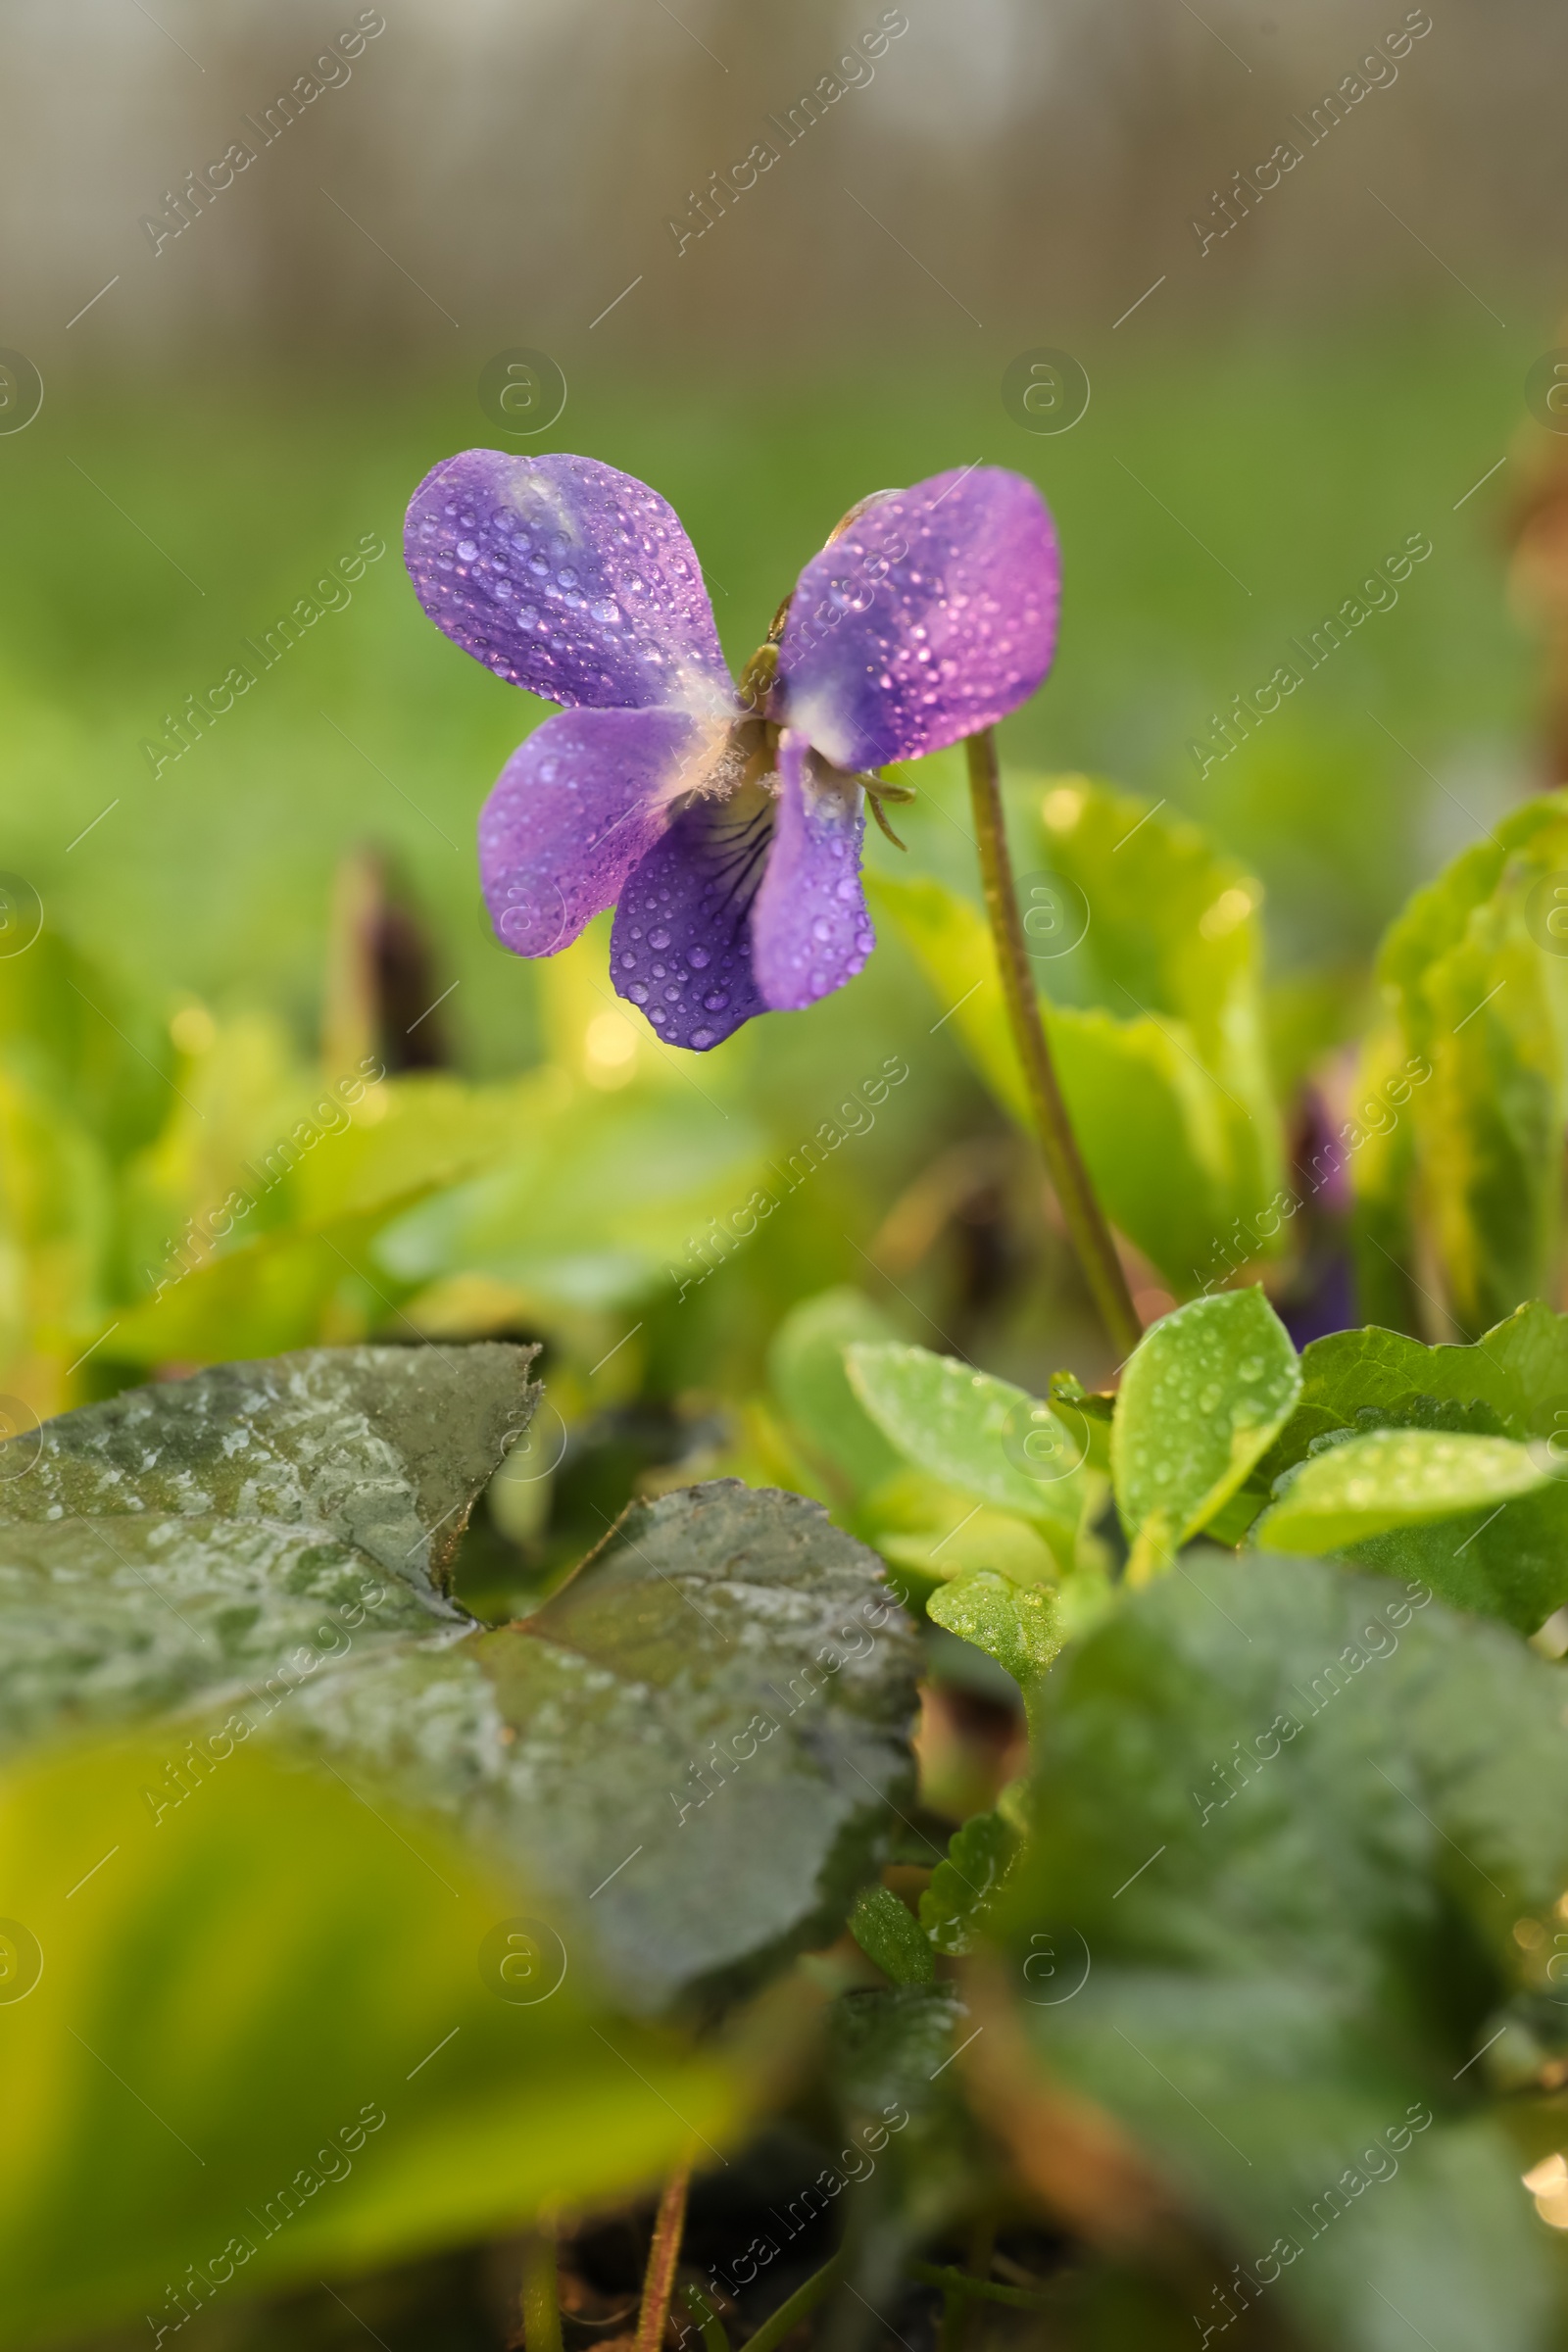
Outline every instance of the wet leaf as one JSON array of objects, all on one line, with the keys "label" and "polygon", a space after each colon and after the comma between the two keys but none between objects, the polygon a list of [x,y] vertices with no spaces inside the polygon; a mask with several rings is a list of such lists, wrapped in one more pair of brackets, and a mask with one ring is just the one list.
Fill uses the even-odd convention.
[{"label": "wet leaf", "polygon": [[136,1390],[56,1419],[0,1450],[0,1524],[160,1517],[231,1519],[301,1528],[357,1548],[416,1592],[442,1592],[469,1506],[531,1415],[539,1391],[527,1378],[533,1348],[487,1343],[459,1348],[317,1349],[256,1362],[220,1365],[188,1379]]},{"label": "wet leaf", "polygon": [[[1473,1345],[1427,1347],[1400,1334],[1373,1329],[1333,1334],[1303,1351],[1301,1402],[1259,1467],[1258,1478],[1271,1483],[1327,1439],[1383,1429],[1443,1430],[1540,1445],[1554,1469],[1568,1451],[1568,1319],[1536,1302],[1523,1307]],[[1399,1576],[1416,1577],[1457,1607],[1503,1618],[1530,1634],[1568,1599],[1568,1489],[1554,1479],[1511,1500],[1499,1515],[1495,1502],[1433,1528],[1408,1527],[1371,1539],[1355,1552],[1360,1564]]]},{"label": "wet leaf", "polygon": [[864,1408],[905,1459],[952,1486],[1006,1512],[1054,1523],[1070,1540],[1084,1505],[1083,1437],[1027,1392],[966,1364],[911,1345],[851,1345],[845,1356],[850,1383]]},{"label": "wet leaf", "polygon": [[1147,1332],[1125,1368],[1111,1437],[1112,1475],[1120,1518],[1136,1548],[1128,1572],[1136,1581],[1151,1574],[1210,1519],[1238,1489],[1288,1420],[1299,1395],[1300,1375],[1294,1347],[1259,1287],[1199,1298],[1167,1315]]},{"label": "wet leaf", "polygon": [[886,1886],[874,1885],[863,1888],[850,1916],[850,1931],[859,1946],[895,1984],[928,1984],[934,1981],[935,1965],[931,1941],[905,1903]]},{"label": "wet leaf", "polygon": [[954,1833],[946,1857],[938,1864],[919,1899],[919,1921],[937,1949],[950,1955],[962,1955],[974,1948],[976,1931],[993,1909],[1004,1876],[1018,1850],[1018,1834],[998,1812],[976,1814]]},{"label": "wet leaf", "polygon": [[686,1995],[718,1996],[763,1977],[799,1948],[830,1939],[881,1853],[890,1805],[906,1790],[918,1652],[910,1625],[884,1588],[882,1564],[805,1498],[725,1480],[635,1504],[566,1585],[532,1618],[439,1649],[404,1642],[298,1693],[298,1731],[348,1770],[373,1768],[409,1800],[453,1811],[588,1923],[602,1975],[623,2005],[656,2011]]},{"label": "wet leaf", "polygon": [[1392,1530],[1501,1505],[1543,1488],[1550,1478],[1528,1449],[1503,1439],[1414,1430],[1384,1432],[1350,1440],[1305,1462],[1290,1477],[1278,1500],[1253,1527],[1254,1541],[1262,1549],[1325,1554]]},{"label": "wet leaf", "polygon": [[802,1945],[831,1937],[878,1856],[890,1800],[907,1783],[917,1646],[875,1557],[801,1497],[720,1482],[634,1506],[594,1556],[527,1622],[494,1631],[475,1626],[444,1593],[466,1509],[534,1407],[527,1348],[483,1345],[454,1348],[328,1350],[214,1370],[65,1416],[0,1453],[0,1732],[13,1746],[84,1720],[134,1722],[178,1711],[174,1773],[155,1794],[169,1807],[180,1802],[179,1753],[223,1733],[311,1748],[357,1786],[388,1786],[408,1806],[442,1812],[583,1920],[582,1936],[622,2000],[649,2010],[759,1980]]},{"label": "wet leaf", "polygon": [[1053,1591],[1037,1586],[1023,1587],[990,1569],[970,1570],[934,1592],[927,1601],[927,1617],[992,1656],[1026,1690],[1049,1670],[1067,1639],[1060,1598]]}]

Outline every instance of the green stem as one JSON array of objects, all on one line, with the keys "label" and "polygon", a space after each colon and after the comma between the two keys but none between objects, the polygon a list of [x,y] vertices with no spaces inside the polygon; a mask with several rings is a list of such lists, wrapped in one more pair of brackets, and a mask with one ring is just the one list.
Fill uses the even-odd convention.
[{"label": "green stem", "polygon": [[846,2266],[846,2252],[842,2250],[802,2284],[747,2341],[740,2352],[773,2352],[799,2321],[816,2306],[841,2277]]},{"label": "green stem", "polygon": [[1131,1353],[1143,1334],[1112,1239],[1076,1143],[1050,1051],[1018,908],[1004,824],[994,732],[988,727],[967,739],[966,750],[983,889],[1012,1032],[1045,1159],[1076,1254],[1111,1342],[1123,1357]]},{"label": "green stem", "polygon": [[521,2297],[525,2352],[562,2352],[562,2335],[557,2279],[557,2240],[553,2218],[544,2215],[523,2238]]}]

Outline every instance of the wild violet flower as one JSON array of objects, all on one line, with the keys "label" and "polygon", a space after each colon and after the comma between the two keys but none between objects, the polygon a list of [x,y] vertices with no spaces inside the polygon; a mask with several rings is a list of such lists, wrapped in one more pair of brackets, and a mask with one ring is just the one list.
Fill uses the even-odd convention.
[{"label": "wild violet flower", "polygon": [[419,484],[407,513],[405,560],[425,613],[495,674],[562,706],[509,759],[479,819],[482,890],[499,939],[521,956],[544,956],[569,945],[595,913],[615,905],[611,951],[612,983],[670,1044],[706,1052],[760,1011],[804,1008],[858,974],[875,941],[858,877],[866,797],[908,797],[875,771],[951,745],[1016,709],[1044,679],[1054,647],[1060,565],[1051,515],[1033,484],[1008,471],[971,466],[864,501],[807,567],[737,690],[726,669],[697,558],[673,509],[646,484],[587,458],[472,450],[442,463]]}]

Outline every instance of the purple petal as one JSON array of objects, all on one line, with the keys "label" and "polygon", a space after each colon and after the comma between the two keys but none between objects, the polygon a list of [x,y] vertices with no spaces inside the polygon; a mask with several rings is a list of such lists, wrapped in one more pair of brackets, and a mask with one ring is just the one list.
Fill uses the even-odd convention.
[{"label": "purple petal", "polygon": [[661,1037],[674,1045],[705,1052],[768,1007],[754,979],[749,920],[772,838],[775,803],[756,787],[747,787],[729,800],[702,799],[688,806],[628,878],[620,897],[612,937],[611,971],[616,992],[640,1007]]},{"label": "purple petal", "polygon": [[676,706],[703,716],[734,711],[735,698],[695,553],[675,513],[662,497],[632,477],[593,461],[561,453],[535,458],[474,449],[446,461],[424,478],[410,503],[405,529],[405,561],[425,613],[457,643],[501,677],[563,706],[633,709]]},{"label": "purple petal", "polygon": [[1000,719],[1033,694],[1049,670],[1055,638],[1060,577],[1059,552],[1050,513],[1035,486],[1017,474],[994,467],[947,473],[875,500],[801,572],[781,646],[775,710],[841,768],[864,769],[937,751]]},{"label": "purple petal", "polygon": [[769,1008],[798,1011],[843,985],[860,971],[875,941],[858,877],[864,819],[860,788],[808,771],[807,736],[795,729],[785,729],[779,747],[780,793],[774,842],[752,916],[752,956],[758,984]]},{"label": "purple petal", "polygon": [[724,729],[671,710],[563,711],[545,720],[509,760],[481,812],[478,831],[481,887],[498,939],[520,956],[547,956],[570,944],[591,917],[614,902],[627,875],[664,834],[672,796],[702,784],[726,739]]}]

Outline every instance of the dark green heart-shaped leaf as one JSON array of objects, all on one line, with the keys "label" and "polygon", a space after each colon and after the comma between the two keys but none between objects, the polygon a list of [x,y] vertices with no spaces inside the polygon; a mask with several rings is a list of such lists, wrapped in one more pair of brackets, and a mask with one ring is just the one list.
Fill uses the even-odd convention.
[{"label": "dark green heart-shaped leaf", "polygon": [[[1561,1677],[1508,1633],[1451,1614],[1437,1600],[1312,1562],[1196,1553],[1072,1651],[1054,1678],[1030,1791],[1031,1835],[1000,1906],[1018,2020],[1051,2074],[1112,2111],[1253,2282],[1241,2291],[1312,2345],[1379,2352],[1397,2340],[1389,2307],[1436,2352],[1540,2352],[1545,2299],[1544,2241],[1490,2096],[1488,2046],[1513,1993],[1544,1980],[1549,1937],[1515,1937],[1515,1922],[1545,1919],[1568,1880],[1568,1744]],[[1041,1945],[1074,1956],[1076,1983],[1040,1985],[1030,1961]]]},{"label": "dark green heart-shaped leaf", "polygon": [[0,1448],[0,1523],[208,1517],[313,1529],[319,1537],[354,1546],[414,1591],[442,1592],[472,1501],[531,1416],[539,1392],[526,1376],[535,1348],[482,1344],[456,1348],[314,1349],[255,1362],[220,1364],[188,1380],[139,1389],[55,1419]]},{"label": "dark green heart-shaped leaf", "polygon": [[566,1586],[531,1619],[447,1646],[402,1641],[300,1691],[293,1707],[300,1728],[349,1772],[372,1762],[409,1800],[452,1808],[587,1922],[603,1972],[623,2003],[657,2010],[690,1989],[729,1990],[837,1930],[877,1856],[890,1803],[906,1787],[919,1652],[910,1626],[884,1587],[881,1563],[805,1498],[724,1480],[635,1505]]}]

